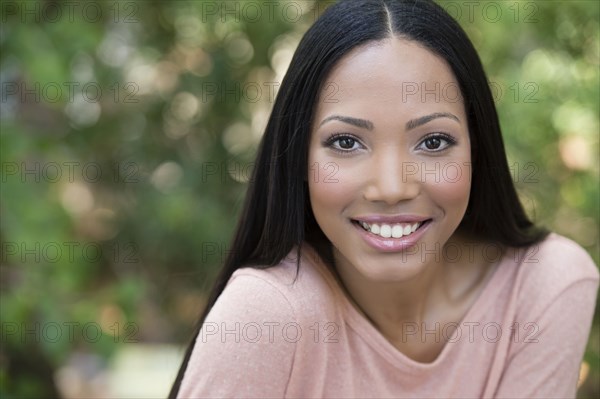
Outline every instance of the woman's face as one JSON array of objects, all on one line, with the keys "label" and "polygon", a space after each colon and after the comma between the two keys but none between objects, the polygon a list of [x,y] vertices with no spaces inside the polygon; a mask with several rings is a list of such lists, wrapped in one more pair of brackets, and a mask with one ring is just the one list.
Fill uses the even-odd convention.
[{"label": "woman's face", "polygon": [[318,103],[310,138],[308,180],[312,209],[319,225],[332,244],[337,268],[353,268],[366,278],[377,281],[402,281],[418,275],[430,263],[440,261],[442,248],[455,231],[467,208],[471,181],[469,132],[463,103],[458,84],[445,61],[414,42],[393,38],[357,48],[341,60],[329,76]]}]

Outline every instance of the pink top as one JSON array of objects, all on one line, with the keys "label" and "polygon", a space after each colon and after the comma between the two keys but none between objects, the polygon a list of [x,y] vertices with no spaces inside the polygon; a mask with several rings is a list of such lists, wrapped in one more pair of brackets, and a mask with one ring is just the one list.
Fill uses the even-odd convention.
[{"label": "pink top", "polygon": [[421,363],[410,359],[388,342],[380,332],[352,306],[341,290],[334,277],[312,248],[304,246],[299,274],[295,284],[296,266],[293,252],[278,266],[263,270],[244,267],[236,271],[208,316],[198,337],[180,391],[180,397],[221,397],[299,398],[322,397],[351,398],[424,398],[540,397],[575,398],[580,364],[589,334],[599,282],[599,272],[590,256],[573,241],[552,233],[545,241],[538,245],[506,254],[459,325],[441,326],[424,331],[416,326],[407,326],[405,334],[434,334],[447,342],[439,356],[432,363]]}]

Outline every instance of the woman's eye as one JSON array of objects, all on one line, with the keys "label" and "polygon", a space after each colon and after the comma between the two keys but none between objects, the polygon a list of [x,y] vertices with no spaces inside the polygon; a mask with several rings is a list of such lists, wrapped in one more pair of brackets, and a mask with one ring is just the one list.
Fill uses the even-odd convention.
[{"label": "woman's eye", "polygon": [[421,144],[421,147],[427,151],[432,152],[438,152],[443,150],[455,143],[454,139],[448,136],[444,135],[434,135],[436,136],[431,136],[424,139]]},{"label": "woman's eye", "polygon": [[326,144],[333,149],[339,152],[352,152],[358,149],[360,145],[358,141],[354,138],[349,136],[332,136],[327,142]]},{"label": "woman's eye", "polygon": [[424,143],[428,150],[437,150],[442,144],[442,142],[440,138],[436,137],[434,137],[426,139]]},{"label": "woman's eye", "polygon": [[337,141],[339,145],[342,149],[352,149],[352,148],[356,142],[354,139],[350,138],[341,138],[337,140]]}]

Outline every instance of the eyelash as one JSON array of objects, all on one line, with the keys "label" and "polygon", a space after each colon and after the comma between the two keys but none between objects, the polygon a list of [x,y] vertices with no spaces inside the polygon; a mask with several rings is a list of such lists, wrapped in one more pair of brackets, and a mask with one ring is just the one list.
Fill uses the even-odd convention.
[{"label": "eyelash", "polygon": [[347,138],[354,140],[357,144],[360,141],[355,137],[351,135],[343,133],[335,133],[337,134],[333,134],[328,138],[327,138],[323,144],[327,147],[332,149],[332,150],[341,154],[347,154],[355,152],[357,150],[346,150],[334,147],[334,143],[342,139]]},{"label": "eyelash", "polygon": [[435,150],[425,150],[425,151],[433,153],[437,152],[441,152],[450,147],[456,144],[457,142],[455,138],[445,133],[437,132],[429,135],[428,135],[422,139],[419,145],[419,147],[423,145],[424,145],[425,141],[429,139],[436,138],[444,140],[447,142],[446,146],[441,149]]},{"label": "eyelash", "polygon": [[[344,133],[337,133],[332,135],[324,141],[323,145],[341,154],[350,154],[358,150],[356,149],[350,150],[346,150],[334,147],[334,143],[342,139],[350,139],[354,140],[358,145],[361,141],[352,135]],[[421,140],[418,147],[424,146],[425,141],[430,139],[437,138],[446,141],[446,146],[441,149],[437,150],[424,150],[427,152],[434,153],[441,152],[457,143],[456,139],[449,135],[445,133],[437,132],[428,135]]]}]

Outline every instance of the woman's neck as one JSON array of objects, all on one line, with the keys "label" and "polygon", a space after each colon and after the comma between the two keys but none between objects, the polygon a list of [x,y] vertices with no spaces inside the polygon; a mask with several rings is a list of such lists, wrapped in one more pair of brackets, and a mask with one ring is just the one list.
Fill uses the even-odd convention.
[{"label": "woman's neck", "polygon": [[[442,255],[439,262],[430,262],[419,274],[408,280],[391,282],[385,281],[373,281],[360,274],[355,267],[333,267],[334,273],[349,300],[355,308],[385,335],[393,335],[393,331],[401,331],[406,324],[423,325],[452,321],[459,322],[481,287],[493,265],[499,262],[485,258],[485,245],[455,234],[447,243],[465,249],[460,251],[461,257],[450,260]],[[337,251],[333,249],[334,262],[345,261]],[[449,315],[450,320],[439,320],[444,315]]]}]

